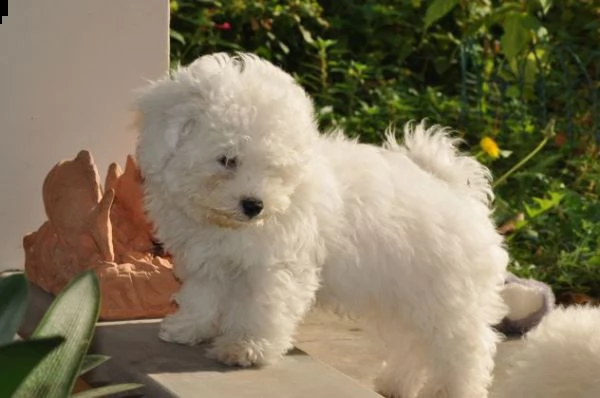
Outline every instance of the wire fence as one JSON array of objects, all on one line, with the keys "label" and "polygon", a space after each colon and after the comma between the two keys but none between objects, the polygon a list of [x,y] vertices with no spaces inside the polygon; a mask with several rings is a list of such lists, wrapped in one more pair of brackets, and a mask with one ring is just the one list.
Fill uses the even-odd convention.
[{"label": "wire fence", "polygon": [[483,48],[476,43],[466,42],[461,46],[460,53],[461,76],[460,89],[462,106],[461,111],[461,118],[464,125],[475,123],[490,126],[500,132],[513,128],[540,130],[547,126],[551,118],[555,118],[558,130],[564,132],[568,138],[579,134],[592,134],[600,144],[600,81],[599,77],[600,53],[587,54],[584,61],[570,46],[551,47],[531,47],[529,53],[518,62],[498,62],[482,55]]}]

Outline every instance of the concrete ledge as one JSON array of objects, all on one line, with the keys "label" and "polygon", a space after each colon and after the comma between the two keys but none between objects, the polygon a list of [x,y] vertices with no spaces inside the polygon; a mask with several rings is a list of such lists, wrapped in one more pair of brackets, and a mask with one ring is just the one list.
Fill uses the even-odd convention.
[{"label": "concrete ledge", "polygon": [[[375,398],[380,396],[347,376],[296,349],[291,352],[278,364],[259,369],[239,369],[222,366],[204,355],[206,345],[190,347],[162,342],[157,337],[159,320],[99,323],[92,347],[93,352],[111,356],[111,360],[101,366],[86,379],[92,386],[124,382],[138,382],[144,385],[141,396],[155,398],[190,397],[217,398],[238,397],[259,398]],[[30,286],[30,304],[20,333],[24,335],[30,334],[52,300],[51,296],[35,286]]]}]

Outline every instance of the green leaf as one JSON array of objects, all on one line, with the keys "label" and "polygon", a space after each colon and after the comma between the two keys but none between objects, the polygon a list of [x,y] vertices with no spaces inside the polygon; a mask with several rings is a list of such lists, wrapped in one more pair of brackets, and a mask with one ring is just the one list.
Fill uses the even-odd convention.
[{"label": "green leaf", "polygon": [[535,17],[531,15],[527,14],[523,14],[521,15],[522,21],[522,23],[524,27],[531,30],[536,31],[542,28],[543,28],[542,23]]},{"label": "green leaf", "polygon": [[500,150],[500,155],[502,158],[506,158],[510,157],[513,153],[513,151],[507,150]]},{"label": "green leaf", "polygon": [[538,0],[542,9],[542,11],[544,15],[547,14],[547,13],[551,7],[553,2],[553,0]]},{"label": "green leaf", "polygon": [[72,398],[87,398],[104,397],[113,394],[124,392],[143,387],[143,384],[137,384],[131,383],[129,384],[125,384],[111,385],[97,388],[80,392],[76,394],[72,395]]},{"label": "green leaf", "polygon": [[531,34],[529,27],[532,23],[531,18],[524,14],[520,13],[513,13],[506,16],[503,25],[504,33],[500,39],[503,51],[506,56],[509,60],[515,59],[517,55],[523,51],[531,39]]},{"label": "green leaf", "polygon": [[278,44],[283,53],[287,55],[290,51],[288,46],[283,42],[282,41],[278,41]]},{"label": "green leaf", "polygon": [[563,198],[565,194],[557,192],[550,192],[549,198],[538,198],[536,197],[532,198],[535,203],[538,207],[529,206],[525,203],[525,210],[528,218],[534,218],[558,206]]},{"label": "green leaf", "polygon": [[90,371],[110,359],[110,357],[103,355],[91,354],[92,355],[87,355],[84,359],[80,370],[78,375],[82,375]]},{"label": "green leaf", "polygon": [[176,31],[172,29],[171,28],[169,33],[171,38],[179,42],[183,45],[187,44],[186,43],[186,41],[183,35]]},{"label": "green leaf", "polygon": [[425,17],[425,27],[426,29],[450,12],[458,4],[458,0],[434,0],[433,2],[427,9]]},{"label": "green leaf", "polygon": [[298,27],[305,42],[309,44],[313,44],[314,43],[314,39],[313,39],[310,31],[309,31],[301,25],[298,25]]},{"label": "green leaf", "polygon": [[19,273],[0,278],[0,345],[7,343],[12,342],[23,319],[27,306],[27,282],[23,273]]},{"label": "green leaf", "polygon": [[436,71],[440,75],[444,73],[450,68],[452,64],[452,60],[447,57],[443,57],[442,56],[434,58],[434,67]]},{"label": "green leaf", "polygon": [[58,295],[34,332],[31,338],[37,338],[54,335],[60,335],[65,336],[67,342],[46,357],[20,387],[13,398],[63,398],[69,396],[79,372],[85,355],[91,341],[99,313],[100,296],[99,283],[95,273],[90,270],[81,273]]},{"label": "green leaf", "polygon": [[36,366],[54,349],[64,342],[64,338],[58,336],[45,338],[25,341],[18,341],[4,346],[0,346],[0,369],[2,369],[2,380],[0,383],[0,397],[12,397],[15,392],[20,385]]},{"label": "green leaf", "polygon": [[498,6],[490,10],[489,14],[485,14],[484,16],[478,18],[471,22],[468,22],[464,35],[466,37],[470,36],[477,32],[482,26],[486,26],[488,29],[492,26],[500,23],[505,18],[506,14],[514,12],[518,12],[521,10],[521,6],[519,3],[515,3],[509,2]]}]

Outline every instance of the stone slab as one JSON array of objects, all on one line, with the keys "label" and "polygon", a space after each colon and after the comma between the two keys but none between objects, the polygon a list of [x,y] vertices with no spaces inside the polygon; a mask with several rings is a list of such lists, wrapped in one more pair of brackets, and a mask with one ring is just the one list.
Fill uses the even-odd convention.
[{"label": "stone slab", "polygon": [[[100,385],[108,383],[137,382],[145,384],[141,396],[155,398],[192,397],[213,398],[241,397],[254,398],[375,398],[380,396],[351,378],[312,358],[296,348],[277,364],[259,369],[239,369],[222,366],[204,355],[207,347],[203,345],[191,347],[165,343],[157,338],[159,319],[146,321],[104,322],[98,324],[92,348],[93,352],[111,356],[110,360],[91,374],[88,380],[91,384]],[[51,301],[51,296],[32,285],[30,295],[30,304],[21,333],[26,336],[32,331]]]},{"label": "stone slab", "polygon": [[358,381],[369,389],[374,389],[374,379],[382,366],[382,357],[374,344],[373,337],[368,334],[362,322],[346,317],[341,317],[333,313],[315,307],[305,318],[299,328],[296,338],[296,346],[312,357],[327,364]]}]

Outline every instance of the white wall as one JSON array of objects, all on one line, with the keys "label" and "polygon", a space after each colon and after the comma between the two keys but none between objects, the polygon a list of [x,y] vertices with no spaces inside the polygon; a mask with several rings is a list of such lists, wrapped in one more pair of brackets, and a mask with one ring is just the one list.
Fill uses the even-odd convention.
[{"label": "white wall", "polygon": [[168,27],[169,19],[168,0],[8,0],[8,16],[3,17],[0,26],[0,182],[0,270],[23,267],[22,237],[27,233],[36,230],[45,219],[41,194],[43,179],[52,166],[59,160],[74,157],[81,148],[91,150],[103,178],[109,164],[116,160],[123,166],[126,155],[134,150],[135,132],[129,128],[132,118],[129,108],[132,98],[132,90],[144,84],[146,79],[154,79],[164,74],[168,67]]}]

